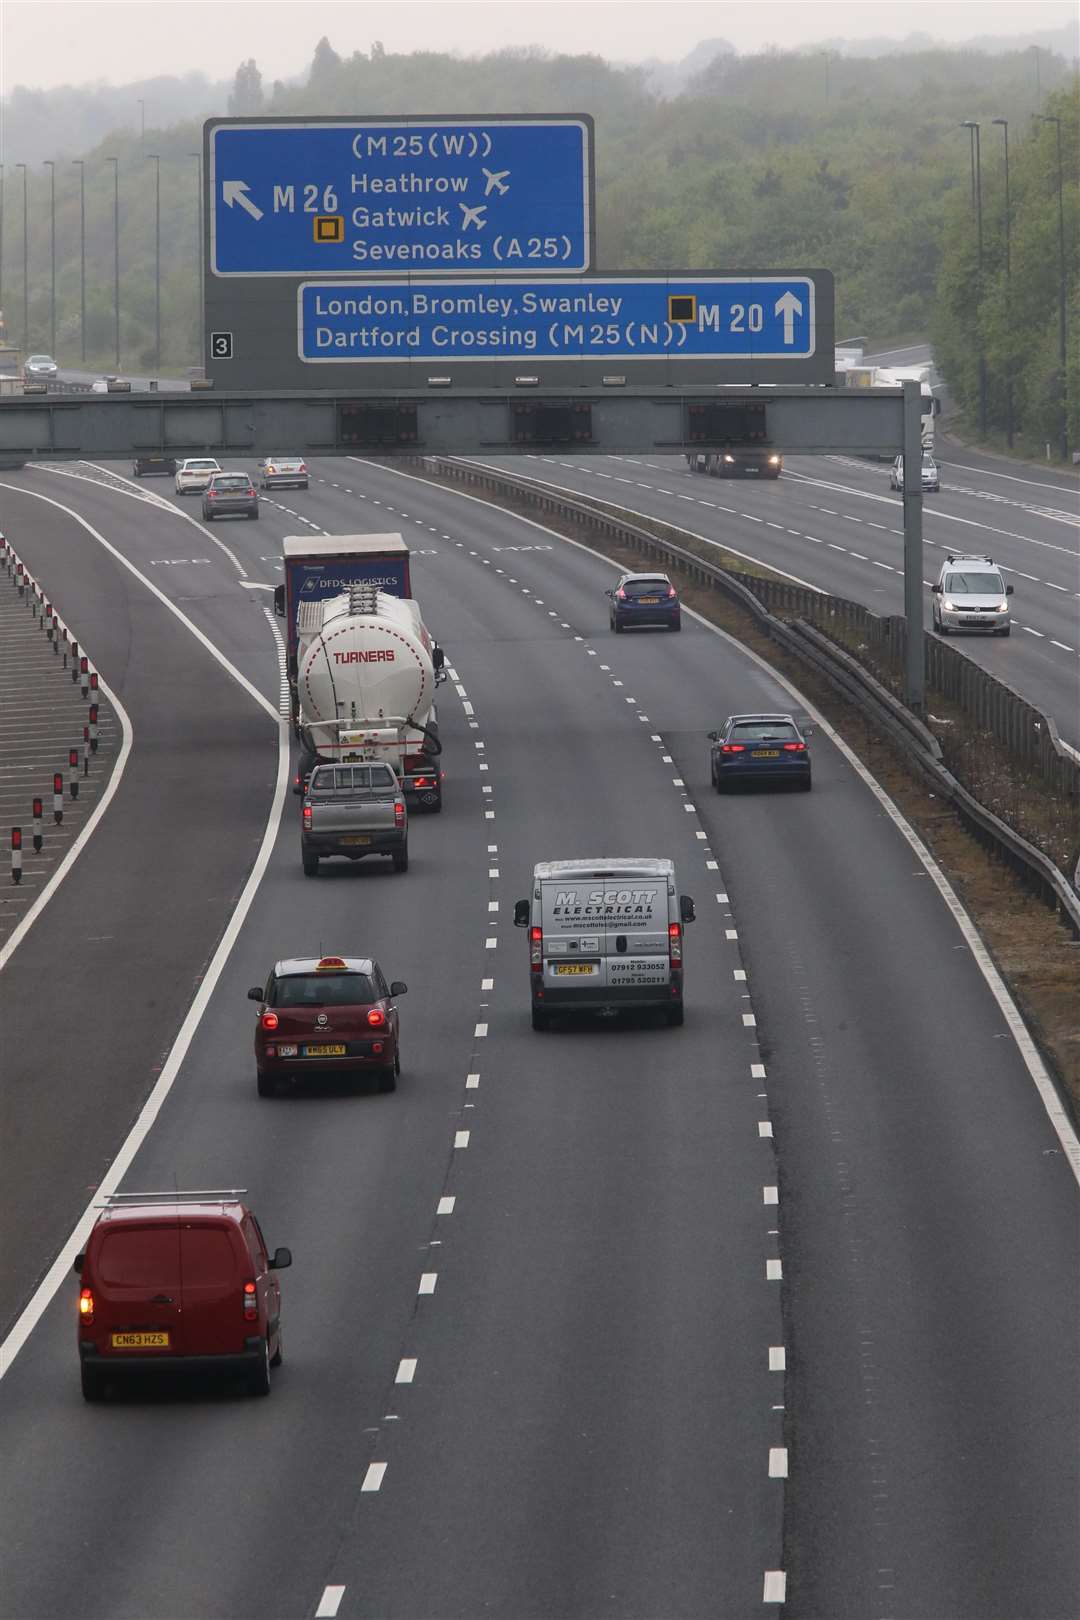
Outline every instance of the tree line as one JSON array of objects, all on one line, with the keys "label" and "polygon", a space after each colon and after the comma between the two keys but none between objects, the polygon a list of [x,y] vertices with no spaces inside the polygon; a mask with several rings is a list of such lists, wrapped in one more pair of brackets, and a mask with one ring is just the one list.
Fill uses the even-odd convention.
[{"label": "tree line", "polygon": [[[467,58],[432,52],[388,53],[378,44],[343,59],[324,38],[303,82],[265,86],[255,59],[239,65],[225,111],[241,114],[368,113],[591,112],[596,122],[598,266],[602,270],[829,268],[836,277],[838,336],[866,335],[872,341],[931,333],[950,392],[966,417],[977,423],[980,352],[985,358],[987,432],[1005,433],[1009,378],[1015,435],[1025,443],[1051,439],[1059,385],[1056,337],[1058,194],[1055,125],[1033,122],[1035,113],[1061,118],[1070,347],[1068,394],[1077,438],[1077,111],[1076,76],[1060,56],[1019,50],[995,55],[946,48],[871,58],[773,50],[750,56],[721,53],[677,97],[658,97],[640,69],[526,48]],[[119,178],[121,367],[142,372],[154,367],[154,180],[160,171],[161,370],[195,364],[201,357],[198,257],[199,120],[117,133],[54,170],[5,167],[0,242],[0,298],[10,339],[22,342],[23,177],[27,178],[29,348],[49,348],[51,340],[52,178],[55,173],[56,346],[65,365],[81,362],[79,173],[85,177],[87,365],[114,368],[113,274],[115,180]],[[982,268],[979,274],[966,119],[982,124]],[[1005,286],[1002,142],[994,118],[1009,120],[1011,276]]]}]

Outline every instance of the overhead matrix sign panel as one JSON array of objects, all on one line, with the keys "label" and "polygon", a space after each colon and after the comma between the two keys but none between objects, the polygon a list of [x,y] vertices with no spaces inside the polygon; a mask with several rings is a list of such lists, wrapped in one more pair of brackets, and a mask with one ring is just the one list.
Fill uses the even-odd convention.
[{"label": "overhead matrix sign panel", "polygon": [[481,121],[437,118],[347,120],[329,119],[212,120],[206,125],[210,272],[217,277],[365,276],[410,272],[483,273],[519,267],[535,274],[579,272],[591,268],[593,241],[592,120],[582,117],[495,117]]}]

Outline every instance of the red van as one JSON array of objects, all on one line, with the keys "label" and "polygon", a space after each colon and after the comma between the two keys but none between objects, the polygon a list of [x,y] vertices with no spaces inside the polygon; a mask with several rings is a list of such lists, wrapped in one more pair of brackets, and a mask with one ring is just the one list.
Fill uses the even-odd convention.
[{"label": "red van", "polygon": [[253,1396],[270,1392],[270,1368],[281,1363],[280,1291],[276,1272],[291,1265],[291,1251],[279,1247],[271,1258],[256,1219],[240,1199],[245,1189],[215,1191],[113,1194],[107,1200],[73,1269],[80,1278],[77,1333],[83,1397],[88,1401],[102,1400],[108,1380],[133,1374],[215,1369],[242,1374]]}]

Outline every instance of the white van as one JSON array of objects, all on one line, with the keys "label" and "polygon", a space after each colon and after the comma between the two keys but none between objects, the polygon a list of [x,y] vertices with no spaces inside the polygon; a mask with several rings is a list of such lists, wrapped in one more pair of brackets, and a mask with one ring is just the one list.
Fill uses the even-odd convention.
[{"label": "white van", "polygon": [[529,969],[533,1029],[546,1029],[552,1013],[583,1011],[611,1013],[627,1007],[662,1006],[670,1026],[683,1024],[683,927],[696,917],[691,898],[677,895],[673,861],[662,858],[631,858],[539,862],[534,870],[531,896],[515,903],[514,925],[529,929]]}]

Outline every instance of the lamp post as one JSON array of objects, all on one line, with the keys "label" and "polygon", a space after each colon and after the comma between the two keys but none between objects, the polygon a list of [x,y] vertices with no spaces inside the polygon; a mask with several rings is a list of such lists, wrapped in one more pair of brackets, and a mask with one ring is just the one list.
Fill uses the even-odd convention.
[{"label": "lamp post", "polygon": [[140,150],[144,146],[145,136],[145,98],[138,98],[138,104],[140,111]]},{"label": "lamp post", "polygon": [[992,123],[1003,128],[1004,144],[1004,234],[1005,256],[1005,317],[1007,350],[1006,365],[1006,437],[1009,448],[1013,448],[1014,438],[1012,355],[1011,300],[1011,222],[1009,168],[1008,119],[993,118]]},{"label": "lamp post", "polygon": [[980,126],[979,121],[965,120],[960,126],[969,130],[971,141],[972,187],[977,237],[977,266],[979,338],[978,372],[979,376],[979,413],[978,417],[980,438],[985,438],[987,426],[987,382],[986,361],[981,332],[981,305],[983,281],[983,241],[981,177]]},{"label": "lamp post", "polygon": [[198,252],[198,303],[197,322],[199,338],[199,353],[202,354],[204,318],[203,306],[204,302],[204,274],[203,199],[202,156],[201,152],[188,153],[196,162],[196,201]]},{"label": "lamp post", "polygon": [[28,189],[27,166],[24,162],[16,163],[16,168],[22,170],[23,184],[23,312],[22,328],[24,356],[30,352],[29,315],[28,241]]},{"label": "lamp post", "polygon": [[4,164],[0,163],[0,316],[2,316],[3,306],[3,234],[4,212]]},{"label": "lamp post", "polygon": [[55,160],[44,160],[44,165],[50,168],[50,347],[49,352],[55,359],[56,351],[56,251],[55,170]]},{"label": "lamp post", "polygon": [[1067,289],[1063,189],[1063,170],[1061,132],[1061,120],[1059,116],[1036,114],[1037,119],[1042,123],[1055,125],[1056,132],[1058,209],[1059,219],[1059,348],[1061,417],[1060,422],[1060,451],[1063,462],[1068,462],[1067,360],[1067,329],[1066,325]]},{"label": "lamp post", "polygon": [[86,267],[85,250],[85,165],[84,160],[72,160],[74,166],[78,166],[80,170],[80,315],[81,361],[85,366],[86,360],[86,286],[85,271]]},{"label": "lamp post", "polygon": [[155,164],[155,297],[154,301],[155,315],[155,373],[160,372],[161,364],[160,278],[160,156],[156,154],[146,154]]},{"label": "lamp post", "polygon": [[118,175],[118,157],[107,157],[105,161],[114,165],[114,307],[115,329],[115,365],[118,373],[120,369],[120,290],[119,267],[119,198]]}]

